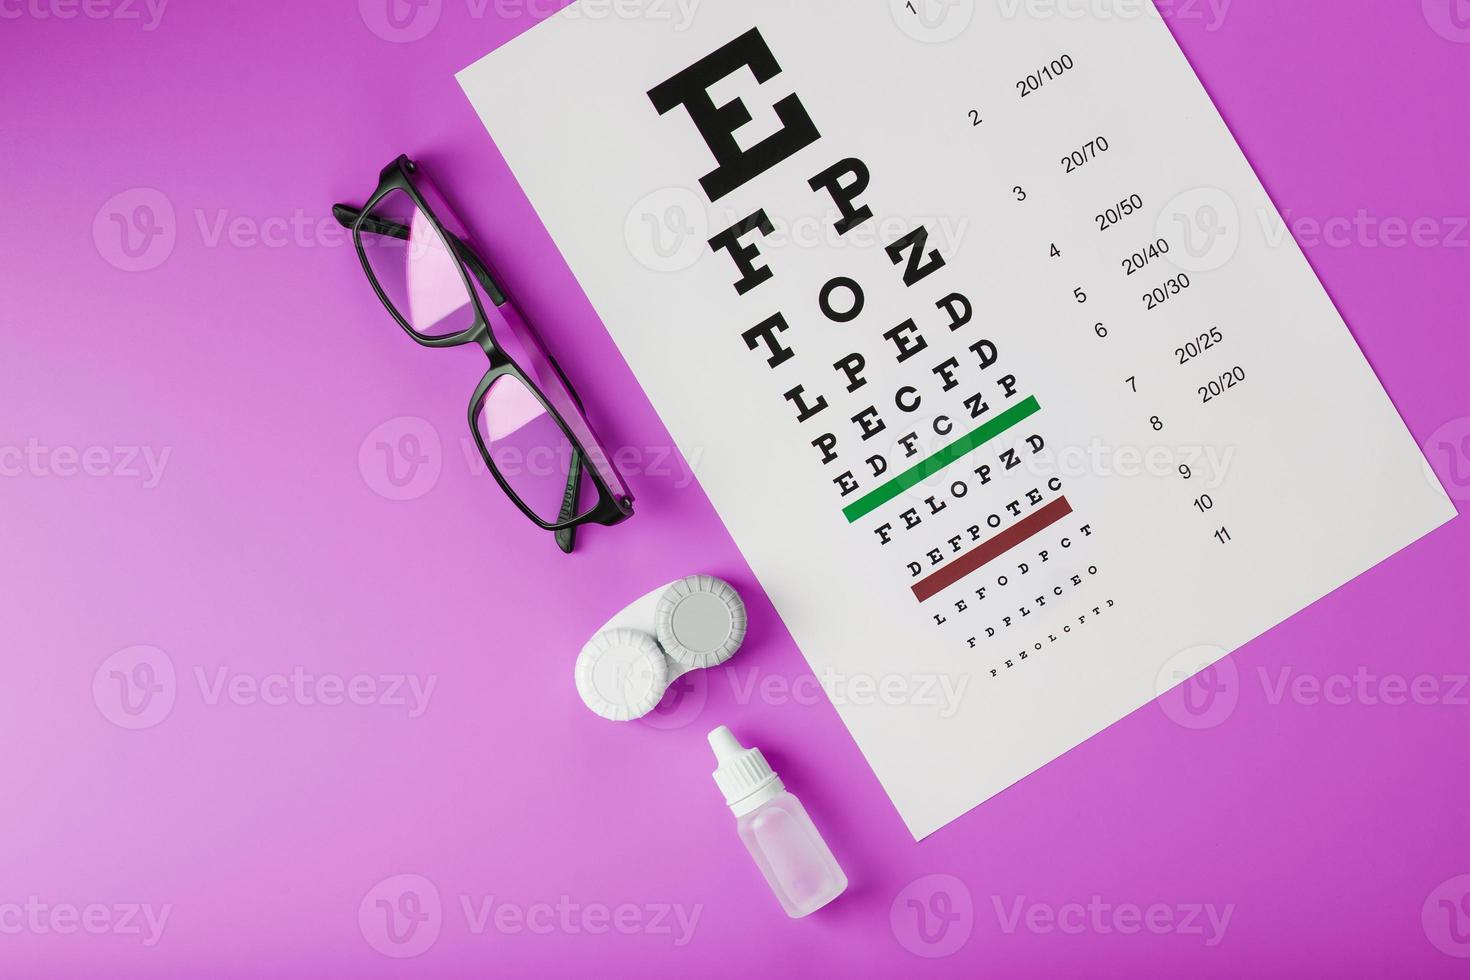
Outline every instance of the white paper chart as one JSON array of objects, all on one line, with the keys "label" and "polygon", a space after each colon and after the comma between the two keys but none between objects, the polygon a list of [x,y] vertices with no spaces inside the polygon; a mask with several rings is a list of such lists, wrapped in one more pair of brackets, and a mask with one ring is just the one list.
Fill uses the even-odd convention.
[{"label": "white paper chart", "polygon": [[463,87],[705,489],[915,837],[923,837],[1451,518],[1455,511],[1166,27],[1147,3],[1108,18],[1009,0],[958,5],[942,20],[926,5],[848,0],[706,0],[686,19],[645,3],[636,17],[583,0],[462,72]]}]

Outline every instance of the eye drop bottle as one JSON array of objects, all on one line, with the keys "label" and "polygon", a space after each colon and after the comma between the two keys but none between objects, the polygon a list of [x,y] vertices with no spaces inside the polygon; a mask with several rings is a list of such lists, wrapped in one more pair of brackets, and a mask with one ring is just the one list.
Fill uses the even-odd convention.
[{"label": "eye drop bottle", "polygon": [[708,738],[719,765],[712,775],[736,818],[738,833],[789,917],[802,918],[832,901],[845,890],[849,882],[798,799],[788,792],[757,748],[744,749],[726,725],[709,732]]}]

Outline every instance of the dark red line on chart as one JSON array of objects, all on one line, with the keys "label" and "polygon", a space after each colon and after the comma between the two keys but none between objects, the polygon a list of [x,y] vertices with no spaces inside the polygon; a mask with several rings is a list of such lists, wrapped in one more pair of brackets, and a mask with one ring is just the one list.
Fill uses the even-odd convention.
[{"label": "dark red line on chart", "polygon": [[1060,497],[1021,521],[986,541],[948,565],[910,586],[918,601],[923,602],[1071,514],[1072,508],[1065,497]]}]

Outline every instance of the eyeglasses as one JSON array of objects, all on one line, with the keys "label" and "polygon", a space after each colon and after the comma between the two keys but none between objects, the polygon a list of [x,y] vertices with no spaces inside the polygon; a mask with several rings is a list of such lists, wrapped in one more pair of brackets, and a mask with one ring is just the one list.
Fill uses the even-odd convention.
[{"label": "eyeglasses", "polygon": [[500,487],[532,522],[553,533],[563,552],[573,551],[576,527],[591,523],[614,525],[632,516],[634,499],[589,424],[574,389],[468,242],[464,227],[420,165],[401,155],[382,171],[377,189],[364,207],[333,206],[334,217],[351,230],[361,263],[380,300],[412,339],[425,347],[452,347],[476,343],[491,363],[469,404],[469,423],[482,456]]}]

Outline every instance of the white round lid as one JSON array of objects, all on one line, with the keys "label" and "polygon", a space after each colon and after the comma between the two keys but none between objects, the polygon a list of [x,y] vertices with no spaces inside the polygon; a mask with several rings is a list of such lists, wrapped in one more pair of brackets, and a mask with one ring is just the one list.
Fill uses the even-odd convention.
[{"label": "white round lid", "polygon": [[690,669],[711,667],[727,661],[738,649],[746,634],[747,616],[743,601],[729,584],[711,576],[695,574],[672,584],[659,599],[655,615],[658,640],[667,654],[681,665]]},{"label": "white round lid", "polygon": [[599,716],[616,721],[628,721],[647,715],[661,700],[668,686],[669,663],[654,638],[646,633],[630,629],[613,629],[596,634],[583,648],[576,661],[575,678],[578,692],[587,707]]}]

